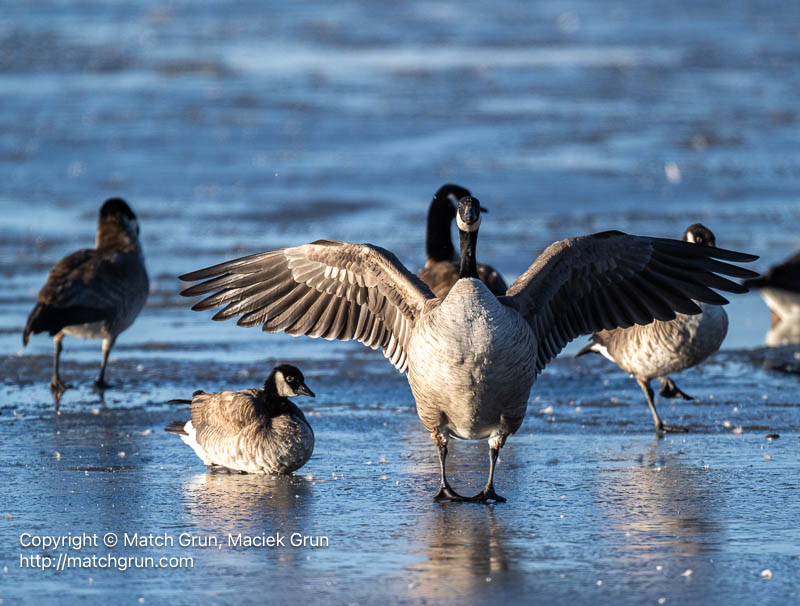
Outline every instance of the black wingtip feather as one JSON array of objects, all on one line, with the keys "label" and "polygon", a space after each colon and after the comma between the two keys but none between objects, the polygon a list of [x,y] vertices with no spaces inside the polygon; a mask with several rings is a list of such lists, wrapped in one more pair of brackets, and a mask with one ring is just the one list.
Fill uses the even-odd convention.
[{"label": "black wingtip feather", "polygon": [[187,421],[173,421],[168,424],[164,429],[165,432],[172,433],[178,435],[189,435],[184,429],[184,427]]},{"label": "black wingtip feather", "polygon": [[742,283],[742,287],[748,292],[753,289],[757,290],[764,287],[766,284],[766,280],[763,276],[756,277],[747,279]]}]

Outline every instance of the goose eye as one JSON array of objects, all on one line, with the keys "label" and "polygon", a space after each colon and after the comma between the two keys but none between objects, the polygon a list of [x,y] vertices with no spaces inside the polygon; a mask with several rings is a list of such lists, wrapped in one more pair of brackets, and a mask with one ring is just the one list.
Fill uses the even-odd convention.
[{"label": "goose eye", "polygon": [[286,379],[288,383],[292,383],[295,382],[295,377],[293,376],[287,376]]}]

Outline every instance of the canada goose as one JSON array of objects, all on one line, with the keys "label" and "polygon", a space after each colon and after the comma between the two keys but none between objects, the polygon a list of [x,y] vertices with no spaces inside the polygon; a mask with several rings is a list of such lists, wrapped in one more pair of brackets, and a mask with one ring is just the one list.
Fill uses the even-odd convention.
[{"label": "canada goose", "polygon": [[771,311],[771,327],[775,327],[788,319],[800,323],[800,251],[782,263],[774,266],[761,276],[744,282],[747,288],[760,290],[762,297]]},{"label": "canada goose", "polygon": [[[456,207],[460,199],[472,195],[467,189],[453,184],[445,184],[437,190],[430,204],[427,221],[426,244],[426,263],[424,268],[418,273],[418,277],[428,286],[437,298],[444,298],[459,277],[460,260],[452,243],[451,234],[451,225],[456,216]],[[496,295],[500,296],[506,294],[507,286],[499,272],[489,265],[477,263],[478,278]],[[481,207],[480,212],[488,212],[486,208]]]},{"label": "canada goose", "polygon": [[[499,299],[477,277],[475,250],[481,217],[479,202],[471,196],[460,200],[457,217],[461,249],[460,278],[445,298],[439,299],[389,251],[373,245],[321,240],[305,245],[259,253],[180,276],[183,281],[207,280],[183,290],[184,297],[213,293],[191,308],[198,311],[225,305],[213,318],[220,321],[240,315],[239,326],[261,326],[263,331],[343,340],[356,339],[372,348],[379,348],[399,371],[406,372],[420,418],[438,449],[442,482],[436,500],[504,502],[494,491],[493,480],[498,451],[523,422],[531,386],[546,364],[574,337],[598,330],[675,318],[674,309],[683,313],[700,313],[694,299],[721,305],[727,301],[708,287],[740,293],[746,289],[716,273],[742,277],[755,276],[753,272],[714,259],[753,261],[755,256],[666,239],[633,236],[614,231],[563,240],[548,247]],[[452,490],[445,475],[448,438],[489,440],[490,468],[486,487],[474,497],[462,497]]]},{"label": "canada goose", "polygon": [[124,200],[117,198],[107,199],[100,209],[94,249],[82,249],[66,256],[53,266],[43,287],[38,294],[38,301],[29,316],[23,334],[23,346],[27,345],[31,334],[47,332],[54,337],[54,363],[51,387],[54,393],[61,394],[66,388],[59,375],[59,360],[64,336],[68,335],[83,338],[102,339],[102,359],[100,371],[94,383],[97,388],[103,389],[110,386],[104,381],[108,357],[118,335],[133,323],[144,305],[148,295],[149,284],[139,237],[139,226],[136,216]]},{"label": "canada goose", "polygon": [[302,467],[312,455],[314,444],[314,434],[302,411],[287,398],[294,396],[305,395],[314,397],[314,393],[306,386],[302,372],[292,365],[283,364],[274,368],[266,380],[263,388],[207,394],[201,391],[195,392],[192,400],[172,400],[171,403],[190,403],[191,419],[187,421],[176,421],[169,424],[164,430],[179,435],[183,441],[191,447],[206,466],[213,470],[225,470],[245,473],[288,474]]},{"label": "canada goose", "polygon": [[[665,424],[659,416],[654,403],[654,393],[650,385],[651,379],[658,378],[661,384],[660,396],[690,400],[694,399],[679,389],[668,375],[695,366],[717,351],[725,338],[728,326],[727,314],[721,306],[695,301],[703,313],[692,315],[678,313],[674,319],[665,321],[657,319],[646,325],[637,325],[598,332],[592,335],[591,342],[578,353],[576,357],[591,353],[599,353],[616,364],[635,379],[645,394],[658,434],[688,431],[685,427]],[[714,233],[698,222],[688,227],[682,237],[683,241],[714,248],[716,244]]]}]

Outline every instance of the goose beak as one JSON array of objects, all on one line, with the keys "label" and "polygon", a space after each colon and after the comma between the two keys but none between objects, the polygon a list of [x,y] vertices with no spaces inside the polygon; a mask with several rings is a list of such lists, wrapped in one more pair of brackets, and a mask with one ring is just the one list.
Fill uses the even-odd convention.
[{"label": "goose beak", "polygon": [[489,210],[481,205],[479,205],[479,209],[481,213],[488,213],[489,211]]},{"label": "goose beak", "polygon": [[315,395],[303,382],[297,390],[297,394],[300,395],[304,395],[312,397],[315,397]]}]

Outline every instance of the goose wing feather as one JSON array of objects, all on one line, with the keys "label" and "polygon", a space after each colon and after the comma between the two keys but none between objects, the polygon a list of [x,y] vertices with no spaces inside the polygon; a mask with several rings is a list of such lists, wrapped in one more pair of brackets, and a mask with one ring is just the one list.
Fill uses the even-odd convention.
[{"label": "goose wing feather", "polygon": [[511,286],[502,300],[520,311],[538,338],[537,373],[573,339],[580,335],[636,324],[645,325],[655,320],[672,320],[677,312],[694,315],[701,310],[692,300],[720,305],[728,302],[710,288],[736,293],[748,292],[742,285],[716,274],[747,278],[758,274],[728,262],[750,262],[758,257],[743,253],[667,239],[636,236],[610,231],[558,241],[547,248]]},{"label": "goose wing feather", "polygon": [[125,276],[117,264],[119,253],[110,253],[89,249],[73,252],[61,260],[51,269],[46,283],[39,293],[38,302],[59,308],[79,307],[95,309],[97,313],[97,320],[104,320],[114,312],[125,298],[125,290],[120,280]]},{"label": "goose wing feather", "polygon": [[407,269],[391,252],[370,244],[357,244],[326,240],[320,240],[309,244],[259,253],[180,276],[183,281],[206,280],[181,292],[185,296],[212,294],[194,305],[193,310],[205,310],[225,305],[213,318],[217,321],[239,316],[238,324],[244,326],[261,325],[264,331],[342,340],[355,339],[374,349],[382,347],[384,355],[403,373],[407,367],[406,346],[415,322],[427,305],[436,301],[430,289]]}]

